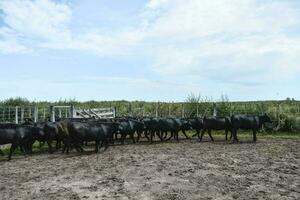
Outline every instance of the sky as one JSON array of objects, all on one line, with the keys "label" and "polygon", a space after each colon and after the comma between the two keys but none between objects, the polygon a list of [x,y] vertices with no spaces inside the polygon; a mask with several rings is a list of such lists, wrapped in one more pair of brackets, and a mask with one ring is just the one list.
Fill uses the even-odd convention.
[{"label": "sky", "polygon": [[74,99],[82,101],[93,100],[135,100],[158,101],[184,101],[190,93],[218,100],[224,94],[232,101],[263,100],[274,100],[290,97],[300,100],[300,1],[294,0],[127,0],[0,0],[0,101],[12,97],[24,97],[30,100],[45,100]]}]

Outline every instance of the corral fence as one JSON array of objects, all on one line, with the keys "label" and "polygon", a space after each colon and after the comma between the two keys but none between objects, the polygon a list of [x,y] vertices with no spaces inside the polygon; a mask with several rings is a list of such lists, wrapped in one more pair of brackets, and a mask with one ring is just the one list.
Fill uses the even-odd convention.
[{"label": "corral fence", "polygon": [[38,122],[50,121],[54,122],[62,118],[93,118],[97,119],[106,118],[116,118],[116,112],[115,108],[94,108],[88,109],[76,108],[73,106],[52,106],[48,107],[28,106],[17,106],[13,107],[11,106],[9,107],[0,107],[0,123],[17,123],[15,124],[23,123],[27,121]]},{"label": "corral fence", "polygon": [[141,102],[110,103],[102,106],[108,106],[106,107],[96,107],[96,108],[76,106],[52,106],[48,107],[34,106],[30,106],[0,107],[0,123],[24,123],[27,119],[35,122],[44,121],[55,121],[60,118],[94,118],[98,119],[105,118],[111,118],[127,116],[138,117],[193,117],[216,116],[230,116],[235,114],[258,115],[266,113],[271,117],[272,123],[263,128],[266,130],[275,131],[300,131],[300,103],[296,101],[264,102],[212,102],[206,101],[204,102],[187,102],[183,103],[165,102],[147,103]]},{"label": "corral fence", "polygon": [[263,130],[276,131],[300,131],[300,103],[296,102],[278,102],[270,103],[266,104],[265,102],[239,102],[241,103],[233,102],[228,102],[209,102],[187,103],[189,102],[181,103],[175,103],[171,102],[167,103],[163,102],[157,102],[157,103],[138,105],[140,104],[129,103],[121,108],[117,108],[117,115],[120,116],[145,117],[184,117],[188,118],[193,117],[216,116],[231,116],[236,114],[255,115],[260,115],[266,113],[271,117],[272,123],[265,126]]}]

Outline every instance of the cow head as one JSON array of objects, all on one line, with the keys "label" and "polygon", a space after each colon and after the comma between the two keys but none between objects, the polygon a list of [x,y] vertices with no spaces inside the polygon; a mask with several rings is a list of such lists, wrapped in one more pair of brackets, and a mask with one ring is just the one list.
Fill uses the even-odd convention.
[{"label": "cow head", "polygon": [[192,120],[182,118],[181,121],[184,129],[187,130],[192,130],[193,129],[193,125],[191,121]]}]

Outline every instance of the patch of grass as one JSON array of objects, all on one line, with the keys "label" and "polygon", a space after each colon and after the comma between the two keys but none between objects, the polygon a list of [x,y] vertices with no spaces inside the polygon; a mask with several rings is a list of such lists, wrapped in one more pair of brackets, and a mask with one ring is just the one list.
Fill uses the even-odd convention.
[{"label": "patch of grass", "polygon": [[[35,142],[33,145],[33,153],[41,153],[48,152],[48,146],[49,145],[45,144],[40,147],[40,146],[39,142]],[[8,155],[10,151],[10,146],[12,145],[8,144],[10,145],[5,145],[5,147],[0,149],[3,150],[1,151],[5,154],[4,158],[3,156],[0,156],[0,161],[1,159],[1,157],[6,159],[6,158]],[[19,147],[14,151],[13,155],[23,155],[23,151],[22,153]]]},{"label": "patch of grass", "polygon": [[[289,139],[300,140],[300,132],[268,132],[264,133],[258,132],[257,135],[258,140],[261,139],[279,139],[277,140],[285,139]],[[239,131],[238,134],[238,138],[240,139],[251,140],[253,136],[252,131]],[[225,140],[225,132],[223,131],[212,131],[212,135],[215,139],[220,140]],[[196,132],[192,131],[190,131],[186,134],[191,137]],[[205,138],[209,138],[209,137],[206,131],[203,137]],[[228,139],[230,136],[230,132],[228,135]]]}]

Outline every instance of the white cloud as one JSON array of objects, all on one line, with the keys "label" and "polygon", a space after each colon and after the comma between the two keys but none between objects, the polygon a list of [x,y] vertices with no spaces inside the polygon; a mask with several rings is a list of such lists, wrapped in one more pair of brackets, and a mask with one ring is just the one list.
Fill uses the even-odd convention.
[{"label": "white cloud", "polygon": [[300,15],[293,1],[227,0],[212,1],[208,0],[149,0],[144,9],[139,13],[141,17],[139,26],[124,29],[108,33],[104,33],[102,27],[96,27],[92,30],[80,31],[80,34],[76,34],[71,31],[72,11],[70,5],[49,0],[3,0],[0,4],[0,8],[3,12],[3,21],[7,26],[0,28],[0,52],[12,53],[25,52],[31,49],[47,48],[52,49],[73,49],[93,53],[102,56],[128,56],[132,57],[143,56],[153,71],[163,76],[181,74],[187,76],[196,74],[202,78],[227,80],[239,82],[260,81],[272,80],[284,77],[289,78],[300,70],[300,38],[299,34],[295,37],[289,37],[289,28],[300,25],[299,19]]},{"label": "white cloud", "polygon": [[[169,8],[160,13],[161,15],[154,20],[150,19],[149,21],[146,34],[148,39],[161,44],[153,47],[153,62],[154,70],[163,74],[193,74],[197,73],[201,76],[205,76],[210,78],[223,77],[223,79],[239,79],[259,81],[278,79],[277,75],[281,74],[281,78],[285,77],[289,77],[300,69],[299,63],[300,59],[300,37],[296,38],[292,38],[288,36],[288,28],[294,26],[300,26],[299,20],[300,15],[294,7],[292,1],[268,1],[264,2],[251,0],[223,0],[215,1],[205,0],[201,1],[193,0],[185,1],[169,1]],[[157,10],[161,9],[156,3]],[[160,5],[166,7],[165,3]]]},{"label": "white cloud", "polygon": [[71,10],[67,5],[55,3],[55,2],[47,0],[37,0],[33,1],[27,0],[5,0],[1,2],[0,7],[4,13],[3,22],[9,26],[9,28],[22,37],[33,39],[51,40],[56,41],[61,39],[66,40],[70,37],[70,33],[67,27],[69,22],[71,18]]},{"label": "white cloud", "polygon": [[31,51],[30,49],[25,46],[18,43],[13,32],[9,29],[5,28],[0,28],[0,53],[5,54],[23,53],[27,53]]}]

